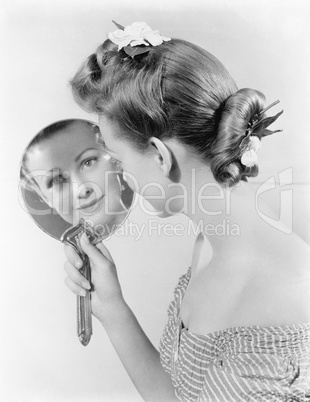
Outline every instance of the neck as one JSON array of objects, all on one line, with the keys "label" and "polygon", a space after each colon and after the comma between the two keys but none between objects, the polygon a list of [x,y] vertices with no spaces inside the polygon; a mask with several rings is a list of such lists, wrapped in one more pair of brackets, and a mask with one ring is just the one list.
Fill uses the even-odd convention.
[{"label": "neck", "polygon": [[187,183],[184,183],[187,189],[191,189],[192,196],[188,203],[186,214],[203,233],[209,241],[212,248],[213,260],[221,261],[225,261],[226,265],[230,257],[235,261],[247,260],[257,254],[266,251],[260,249],[263,245],[268,226],[261,218],[256,209],[256,194],[254,188],[250,183],[241,181],[238,185],[231,188],[227,188],[223,187],[215,181],[207,165],[192,170],[185,179]]},{"label": "neck", "polygon": [[[252,268],[256,260],[260,265],[265,261],[269,265],[285,252],[288,259],[291,252],[289,231],[277,230],[263,219],[261,212],[264,211],[263,215],[270,217],[274,220],[279,219],[277,215],[261,198],[257,199],[256,185],[242,181],[232,188],[225,188],[216,182],[208,164],[177,141],[170,140],[167,143],[178,161],[178,176],[181,184],[178,195],[175,190],[174,196],[183,195],[186,189],[186,197],[173,197],[176,203],[174,211],[183,211],[203,233],[207,238],[212,248],[212,261],[216,260],[219,266],[226,266],[230,261],[234,261],[235,265],[248,266],[250,261]],[[260,208],[257,211],[257,200]]]}]

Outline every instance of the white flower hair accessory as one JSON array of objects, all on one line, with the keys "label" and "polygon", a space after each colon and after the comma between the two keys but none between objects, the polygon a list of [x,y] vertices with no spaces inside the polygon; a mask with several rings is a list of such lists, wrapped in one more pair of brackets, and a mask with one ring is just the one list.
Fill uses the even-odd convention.
[{"label": "white flower hair accessory", "polygon": [[255,165],[257,163],[258,159],[257,151],[261,148],[260,139],[256,136],[251,136],[247,147],[245,151],[243,153],[241,157],[241,162],[244,166],[251,167]]},{"label": "white flower hair accessory", "polygon": [[135,22],[125,27],[113,21],[113,23],[117,26],[117,30],[108,34],[108,39],[110,39],[114,44],[118,45],[118,52],[122,49],[130,56],[133,58],[139,54],[145,53],[151,50],[151,46],[158,46],[166,41],[170,41],[172,39],[161,35],[160,35],[159,31],[155,31],[150,28],[149,25],[144,22]]},{"label": "white flower hair accessory", "polygon": [[261,138],[278,132],[282,132],[283,130],[278,130],[272,131],[267,129],[267,127],[277,120],[279,116],[283,113],[283,110],[278,113],[274,116],[262,118],[263,114],[269,109],[280,102],[277,100],[257,114],[255,114],[249,123],[246,131],[246,135],[241,142],[239,146],[241,150],[241,162],[244,166],[248,167],[252,167],[257,163],[258,159],[257,151],[261,148]]}]

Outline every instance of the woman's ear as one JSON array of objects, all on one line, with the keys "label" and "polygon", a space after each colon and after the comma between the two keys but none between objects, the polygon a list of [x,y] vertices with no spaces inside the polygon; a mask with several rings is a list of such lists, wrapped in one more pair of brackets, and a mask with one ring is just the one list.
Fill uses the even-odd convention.
[{"label": "woman's ear", "polygon": [[169,176],[172,168],[173,161],[172,154],[170,150],[162,141],[155,137],[151,137],[149,140],[149,144],[154,147],[156,148],[157,155],[156,156],[156,161],[161,169],[164,175],[167,177]]}]

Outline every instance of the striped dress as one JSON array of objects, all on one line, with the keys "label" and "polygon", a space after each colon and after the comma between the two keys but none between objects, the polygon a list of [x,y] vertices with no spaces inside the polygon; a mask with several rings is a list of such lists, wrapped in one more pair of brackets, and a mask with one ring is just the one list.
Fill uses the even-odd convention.
[{"label": "striped dress", "polygon": [[174,299],[171,303],[168,310],[168,322],[165,327],[160,343],[160,355],[162,365],[171,377],[177,398],[182,401],[238,402],[243,401],[274,401],[299,402],[310,401],[310,323],[286,326],[264,327],[257,326],[245,327],[235,327],[215,332],[205,335],[199,335],[192,333],[183,327],[179,314],[181,302],[190,279],[190,268],[187,273],[180,278],[174,293]]}]

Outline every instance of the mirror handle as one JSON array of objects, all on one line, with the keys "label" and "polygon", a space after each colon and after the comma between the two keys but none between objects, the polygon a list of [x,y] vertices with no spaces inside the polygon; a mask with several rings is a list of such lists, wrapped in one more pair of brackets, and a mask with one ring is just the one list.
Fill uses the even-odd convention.
[{"label": "mirror handle", "polygon": [[[88,281],[91,285],[91,270],[88,256],[84,254],[80,246],[80,237],[83,232],[86,232],[91,242],[95,245],[99,238],[91,230],[91,229],[83,219],[81,219],[78,224],[65,231],[61,237],[61,241],[70,245],[73,246],[76,251],[80,256],[83,262],[82,266],[79,270],[81,273]],[[86,290],[86,296],[77,296],[77,332],[80,342],[85,346],[89,343],[92,333],[91,292],[91,290]]]},{"label": "mirror handle", "polygon": [[[91,303],[91,290],[85,290],[86,294],[85,296],[77,296],[77,333],[80,341],[85,347],[89,343],[92,333],[92,326]],[[83,261],[83,265],[80,271],[83,276],[91,283],[91,273],[90,264],[88,256],[84,254],[82,257]]]}]

